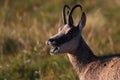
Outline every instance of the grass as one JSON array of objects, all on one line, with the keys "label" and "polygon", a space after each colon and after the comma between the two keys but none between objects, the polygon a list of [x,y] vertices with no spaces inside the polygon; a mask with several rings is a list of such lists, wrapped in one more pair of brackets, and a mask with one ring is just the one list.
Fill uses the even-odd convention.
[{"label": "grass", "polygon": [[119,25],[120,17],[120,1],[118,0],[108,0],[104,1],[98,0],[93,0],[89,2],[89,0],[80,0],[82,1],[77,0],[73,1],[65,0],[51,0],[53,1],[46,0],[40,1],[42,0],[0,0],[0,80],[78,80],[78,78],[71,65],[66,55],[62,55],[52,56],[49,55],[49,47],[48,47],[44,44],[47,39],[51,36],[57,32],[58,27],[62,26],[63,24],[62,22],[61,11],[64,4],[74,5],[75,4],[81,3],[87,15],[87,21],[86,26],[83,32],[83,35],[85,39],[89,45],[96,55],[104,55],[109,54],[116,53],[120,52],[120,42],[119,44],[120,39],[119,34],[120,36],[120,23]]}]

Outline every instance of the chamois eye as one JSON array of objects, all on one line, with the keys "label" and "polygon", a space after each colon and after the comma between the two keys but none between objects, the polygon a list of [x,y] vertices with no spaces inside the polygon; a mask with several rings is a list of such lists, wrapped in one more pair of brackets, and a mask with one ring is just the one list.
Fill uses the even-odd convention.
[{"label": "chamois eye", "polygon": [[73,31],[71,30],[66,34],[68,35],[72,35],[73,33]]},{"label": "chamois eye", "polygon": [[78,32],[77,28],[74,28],[70,30],[69,31],[67,34],[69,37],[72,36],[74,37],[77,33]]}]

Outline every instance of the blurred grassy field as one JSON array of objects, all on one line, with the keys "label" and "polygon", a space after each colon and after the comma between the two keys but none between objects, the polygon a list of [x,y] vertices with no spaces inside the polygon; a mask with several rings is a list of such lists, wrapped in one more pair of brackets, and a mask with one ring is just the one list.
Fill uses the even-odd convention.
[{"label": "blurred grassy field", "polygon": [[64,4],[67,4],[71,6],[75,4],[81,3],[87,15],[87,21],[86,26],[83,32],[83,35],[85,39],[93,51],[96,55],[104,55],[109,54],[116,53],[120,52],[120,0],[67,0],[0,0],[0,80],[78,80],[78,78],[71,65],[66,55],[52,56],[49,55],[49,47],[48,47],[44,44],[47,39],[52,35],[56,33],[58,28],[59,27],[63,25],[61,11]]}]

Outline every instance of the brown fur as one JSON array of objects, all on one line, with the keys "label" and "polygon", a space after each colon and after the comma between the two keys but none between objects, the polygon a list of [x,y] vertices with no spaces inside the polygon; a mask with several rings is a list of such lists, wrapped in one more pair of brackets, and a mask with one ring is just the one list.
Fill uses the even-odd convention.
[{"label": "brown fur", "polygon": [[[92,51],[89,47],[84,40],[81,35],[81,33],[75,37],[71,40],[59,46],[60,47],[59,52],[58,52],[54,54],[61,53],[67,53],[67,54],[69,58],[69,59],[78,75],[80,80],[120,80],[120,55],[115,55],[100,57],[95,56]],[[66,33],[66,29],[68,33],[70,29],[68,25],[65,25],[63,29],[62,29],[54,36],[52,38],[56,37],[60,35],[62,34],[60,33]]]},{"label": "brown fur", "polygon": [[80,80],[120,80],[120,55],[108,56],[103,57],[99,57],[95,56],[85,42],[82,37],[81,37],[79,45],[76,51],[77,52],[69,53],[67,54],[70,60],[70,61],[72,64],[78,75]]}]

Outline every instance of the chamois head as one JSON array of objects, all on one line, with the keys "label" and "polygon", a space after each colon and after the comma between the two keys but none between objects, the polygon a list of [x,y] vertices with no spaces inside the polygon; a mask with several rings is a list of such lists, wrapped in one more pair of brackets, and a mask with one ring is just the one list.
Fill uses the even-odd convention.
[{"label": "chamois head", "polygon": [[[59,29],[57,34],[48,39],[48,41],[46,41],[46,44],[51,46],[53,48],[50,50],[50,54],[53,55],[59,53],[65,53],[70,52],[68,53],[75,51],[75,50],[78,46],[81,35],[81,32],[84,26],[85,26],[86,20],[86,16],[84,12],[82,12],[82,13],[81,19],[76,27],[74,24],[74,22],[72,16],[73,11],[77,8],[80,8],[82,11],[82,7],[81,5],[77,5],[73,6],[70,10],[70,7],[68,5],[64,5],[62,15],[63,13],[63,18],[64,26]],[[68,16],[68,20],[66,20],[66,12],[67,8],[69,10],[67,14]]]}]

